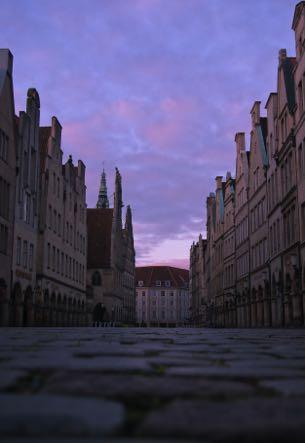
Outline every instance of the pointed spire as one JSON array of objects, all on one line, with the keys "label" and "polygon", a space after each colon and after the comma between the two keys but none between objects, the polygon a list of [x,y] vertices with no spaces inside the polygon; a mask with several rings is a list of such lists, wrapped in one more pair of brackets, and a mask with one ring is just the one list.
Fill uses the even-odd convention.
[{"label": "pointed spire", "polygon": [[114,199],[113,220],[112,228],[113,232],[121,231],[122,227],[122,209],[123,205],[122,198],[122,185],[121,176],[119,171],[118,168],[115,168],[116,173],[115,176],[115,186]]},{"label": "pointed spire", "polygon": [[109,202],[107,194],[106,174],[105,173],[104,168],[103,171],[101,175],[100,186],[97,204],[96,207],[99,208],[109,208]]},{"label": "pointed spire", "polygon": [[132,225],[132,214],[131,209],[129,204],[127,207],[126,213],[125,224],[125,229],[132,233],[133,230]]}]

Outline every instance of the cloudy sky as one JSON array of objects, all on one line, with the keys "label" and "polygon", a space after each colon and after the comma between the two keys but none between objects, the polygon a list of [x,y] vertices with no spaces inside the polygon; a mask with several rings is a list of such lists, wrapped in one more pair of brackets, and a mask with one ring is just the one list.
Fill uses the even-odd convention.
[{"label": "cloudy sky", "polygon": [[108,179],[109,194],[113,192],[114,167],[118,166],[122,174],[124,203],[132,205],[138,264],[165,263],[187,266],[190,244],[205,228],[205,198],[214,187],[214,178],[235,168],[234,134],[238,131],[249,131],[249,112],[255,100],[261,100],[263,109],[269,93],[275,90],[278,50],[286,47],[289,55],[294,55],[294,38],[291,26],[296,0],[43,0],[0,0],[1,47],[9,47],[14,56],[14,79],[16,111],[24,110],[27,87],[36,87],[41,97],[41,125],[48,125],[52,115],[56,115],[63,126],[63,149],[66,156],[71,153],[75,161],[80,157],[87,166],[87,199],[89,208],[96,204],[101,169],[104,163]]}]

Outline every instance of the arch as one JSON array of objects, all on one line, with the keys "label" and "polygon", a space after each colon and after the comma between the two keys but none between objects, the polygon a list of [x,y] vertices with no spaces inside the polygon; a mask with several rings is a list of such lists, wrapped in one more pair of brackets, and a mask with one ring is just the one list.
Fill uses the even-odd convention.
[{"label": "arch", "polygon": [[257,325],[257,291],[254,287],[252,290],[251,299],[251,325],[252,327],[256,327]]},{"label": "arch", "polygon": [[63,324],[63,310],[62,301],[62,297],[60,293],[58,293],[57,298],[57,310],[56,308],[57,316],[57,326],[62,326]]},{"label": "arch", "polygon": [[285,278],[285,298],[284,305],[285,303],[284,310],[285,326],[290,326],[292,323],[293,316],[292,295],[292,280],[290,274],[291,273],[286,273]]},{"label": "arch", "polygon": [[26,290],[24,295],[23,312],[23,326],[32,326],[33,324],[34,315],[33,302],[33,292],[31,286],[28,286]]},{"label": "arch", "polygon": [[77,307],[77,303],[75,298],[73,298],[72,305],[72,325],[75,326],[76,326],[76,321],[77,313],[76,311]]},{"label": "arch", "polygon": [[99,304],[96,304],[93,310],[93,321],[94,323],[98,322],[102,322],[105,321],[106,317],[106,310],[105,306],[101,303],[97,303]]},{"label": "arch", "polygon": [[50,299],[50,326],[56,326],[56,296],[54,292],[52,292]]},{"label": "arch", "polygon": [[0,278],[0,326],[6,326],[8,320],[7,316],[8,312],[7,287],[6,281],[2,278]]},{"label": "arch", "polygon": [[100,272],[96,270],[96,271],[93,272],[91,282],[93,286],[101,286],[102,282],[102,280]]},{"label": "arch", "polygon": [[67,319],[68,326],[72,326],[73,322],[73,314],[72,309],[73,311],[72,299],[70,296],[68,299],[67,307],[68,317],[68,321]]},{"label": "arch", "polygon": [[12,326],[21,326],[22,324],[22,291],[21,286],[19,282],[16,282],[9,300],[9,325]]}]

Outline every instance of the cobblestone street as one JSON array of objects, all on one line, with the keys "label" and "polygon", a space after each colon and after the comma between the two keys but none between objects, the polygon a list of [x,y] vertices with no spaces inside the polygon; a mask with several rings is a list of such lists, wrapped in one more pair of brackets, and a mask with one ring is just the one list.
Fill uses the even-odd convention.
[{"label": "cobblestone street", "polygon": [[209,442],[304,442],[305,418],[305,330],[244,330],[87,328],[19,329],[1,329],[0,378],[0,435],[3,442],[35,441],[44,442],[59,441],[98,442],[169,442],[178,440],[184,442],[200,441]]}]

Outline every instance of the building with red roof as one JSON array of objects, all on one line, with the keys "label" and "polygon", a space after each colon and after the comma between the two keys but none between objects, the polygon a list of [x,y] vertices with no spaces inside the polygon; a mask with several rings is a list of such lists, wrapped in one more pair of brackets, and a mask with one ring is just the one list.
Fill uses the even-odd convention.
[{"label": "building with red roof", "polygon": [[137,324],[141,326],[164,327],[176,327],[188,325],[190,314],[189,272],[190,271],[184,269],[168,266],[146,266],[136,268],[136,300]]},{"label": "building with red roof", "polygon": [[124,228],[122,222],[122,194],[121,175],[116,168],[114,202],[114,207],[110,208],[107,194],[106,175],[103,170],[96,208],[87,209],[88,245],[87,280],[87,284],[92,294],[93,323],[99,323],[110,322],[131,324],[135,323],[135,255],[131,207],[127,206],[125,223]]}]

